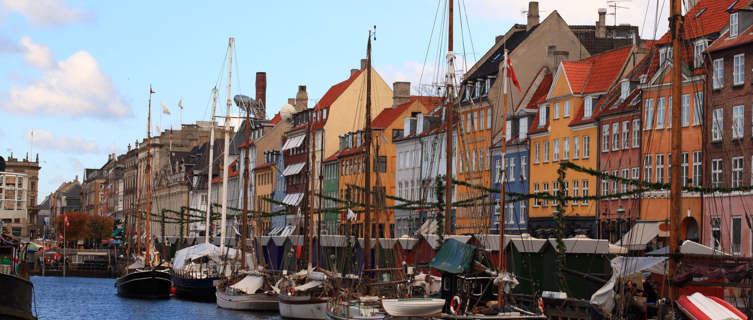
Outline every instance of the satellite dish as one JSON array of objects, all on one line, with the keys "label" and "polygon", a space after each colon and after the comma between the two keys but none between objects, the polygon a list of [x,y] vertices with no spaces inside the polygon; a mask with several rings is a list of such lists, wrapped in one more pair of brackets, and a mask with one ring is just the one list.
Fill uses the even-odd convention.
[{"label": "satellite dish", "polygon": [[1,155],[0,158],[0,171],[5,171],[6,165],[6,163],[3,157]]},{"label": "satellite dish", "polygon": [[255,104],[255,100],[252,98],[248,96],[244,95],[235,95],[234,97],[234,101],[237,107],[241,108],[249,112],[249,108],[253,107]]}]

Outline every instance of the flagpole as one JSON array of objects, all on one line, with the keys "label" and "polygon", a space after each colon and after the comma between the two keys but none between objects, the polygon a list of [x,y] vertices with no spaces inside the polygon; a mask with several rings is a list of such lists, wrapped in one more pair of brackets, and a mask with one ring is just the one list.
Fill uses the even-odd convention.
[{"label": "flagpole", "polygon": [[64,228],[63,247],[63,277],[66,277],[66,258],[67,260],[66,251],[66,238],[68,219],[66,214],[65,219]]},{"label": "flagpole", "polygon": [[[504,216],[505,210],[504,211],[505,190],[504,181],[506,177],[502,177],[500,185],[500,214],[498,219],[499,229],[499,246],[500,250],[499,259],[499,265],[500,273],[505,272],[506,268],[506,261],[504,246],[504,240],[505,224],[506,220]],[[502,125],[503,131],[501,149],[502,164],[506,169],[505,159],[507,138],[506,125],[507,89],[508,67],[508,50],[504,49],[503,72],[503,94],[502,117]],[[502,310],[504,302],[504,286],[501,282],[498,288],[498,308]],[[503,169],[506,175],[512,174]]]}]

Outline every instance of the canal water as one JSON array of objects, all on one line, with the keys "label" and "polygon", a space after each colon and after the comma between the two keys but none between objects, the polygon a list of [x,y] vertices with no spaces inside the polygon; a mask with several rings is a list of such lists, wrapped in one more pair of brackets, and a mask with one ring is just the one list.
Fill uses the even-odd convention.
[{"label": "canal water", "polygon": [[39,320],[58,319],[132,319],[136,320],[159,319],[171,320],[210,319],[275,320],[280,319],[278,313],[255,313],[226,310],[218,308],[215,303],[206,303],[186,301],[174,298],[158,301],[126,299],[118,297],[114,285],[115,279],[64,277],[45,277],[34,276],[30,279],[34,283],[35,305]]}]

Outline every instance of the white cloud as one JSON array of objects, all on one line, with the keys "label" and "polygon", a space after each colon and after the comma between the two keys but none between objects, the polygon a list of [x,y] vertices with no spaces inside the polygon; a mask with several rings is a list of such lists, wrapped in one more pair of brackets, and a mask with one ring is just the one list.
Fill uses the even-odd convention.
[{"label": "white cloud", "polygon": [[[668,25],[667,19],[669,7],[667,2],[663,2],[663,7],[659,7],[658,18],[656,8],[656,1],[625,1],[617,3],[624,9],[618,8],[616,20],[617,24],[627,23],[640,27],[641,37],[647,39],[654,38],[654,26],[659,25],[656,34],[657,38],[667,31]],[[555,9],[569,25],[593,25],[598,19],[598,8],[608,8],[605,0],[578,0],[577,4],[564,2],[560,0],[539,0],[540,20],[544,19]],[[524,24],[526,23],[526,13],[529,0],[479,0],[467,2],[467,11],[471,14],[486,20],[509,20]],[[606,19],[607,25],[613,25],[615,21],[614,10],[610,7]]]},{"label": "white cloud", "polygon": [[112,118],[129,117],[133,115],[131,108],[125,104],[109,76],[103,73],[97,61],[86,51],[78,51],[67,59],[56,63],[49,48],[34,43],[26,37],[20,41],[24,48],[24,59],[31,65],[43,70],[41,77],[29,85],[23,86],[12,85],[5,96],[0,98],[0,108],[12,113],[32,115],[37,114],[59,115],[72,117],[81,116],[90,116],[102,118]]},{"label": "white cloud", "polygon": [[54,64],[54,59],[51,51],[49,47],[35,43],[33,43],[29,37],[23,37],[20,42],[23,49],[23,54],[25,61],[30,65],[42,69],[47,69],[51,68]]},{"label": "white cloud", "polygon": [[[429,64],[425,65],[408,59],[399,66],[390,65],[380,66],[376,68],[385,81],[391,86],[394,81],[407,81],[411,82],[411,90],[413,94],[430,95],[437,95],[437,87],[443,84],[445,80],[446,69],[446,62],[442,61],[438,67],[436,64]],[[472,67],[474,62],[467,62],[461,57],[457,57],[455,63],[456,75],[459,82],[465,72]]]},{"label": "white cloud", "polygon": [[100,153],[100,148],[96,143],[85,140],[79,137],[69,137],[61,135],[57,136],[48,130],[40,129],[28,129],[24,135],[24,139],[31,144],[35,148],[52,150],[70,153]]},{"label": "white cloud", "polygon": [[86,11],[69,7],[61,0],[0,0],[0,7],[6,11],[19,13],[26,17],[31,24],[39,26],[59,26],[67,23],[87,21],[94,19],[94,14]]},{"label": "white cloud", "polygon": [[114,144],[110,144],[107,148],[107,152],[111,154],[113,153],[117,154],[121,154],[125,151],[122,147],[118,145],[113,143]]}]

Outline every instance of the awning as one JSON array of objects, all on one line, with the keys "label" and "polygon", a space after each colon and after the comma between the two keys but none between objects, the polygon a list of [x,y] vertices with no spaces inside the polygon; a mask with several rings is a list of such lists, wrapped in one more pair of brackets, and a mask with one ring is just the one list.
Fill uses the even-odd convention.
[{"label": "awning", "polygon": [[295,175],[300,173],[305,166],[307,164],[304,162],[300,162],[302,163],[297,163],[286,166],[282,174],[284,177]]},{"label": "awning", "polygon": [[627,248],[629,250],[645,250],[647,244],[657,237],[659,234],[659,225],[663,222],[636,222],[633,226],[616,245]]},{"label": "awning", "polygon": [[447,239],[444,243],[439,251],[429,264],[433,268],[449,273],[456,274],[466,271],[470,266],[472,260],[475,247],[464,243],[454,239]]},{"label": "awning", "polygon": [[293,193],[291,194],[287,194],[283,200],[282,202],[287,205],[293,206],[297,206],[301,201],[303,199],[304,195],[303,193]]},{"label": "awning", "polygon": [[301,135],[287,139],[285,143],[282,148],[282,151],[284,151],[296,148],[300,146],[303,142],[305,138],[305,135]]}]

